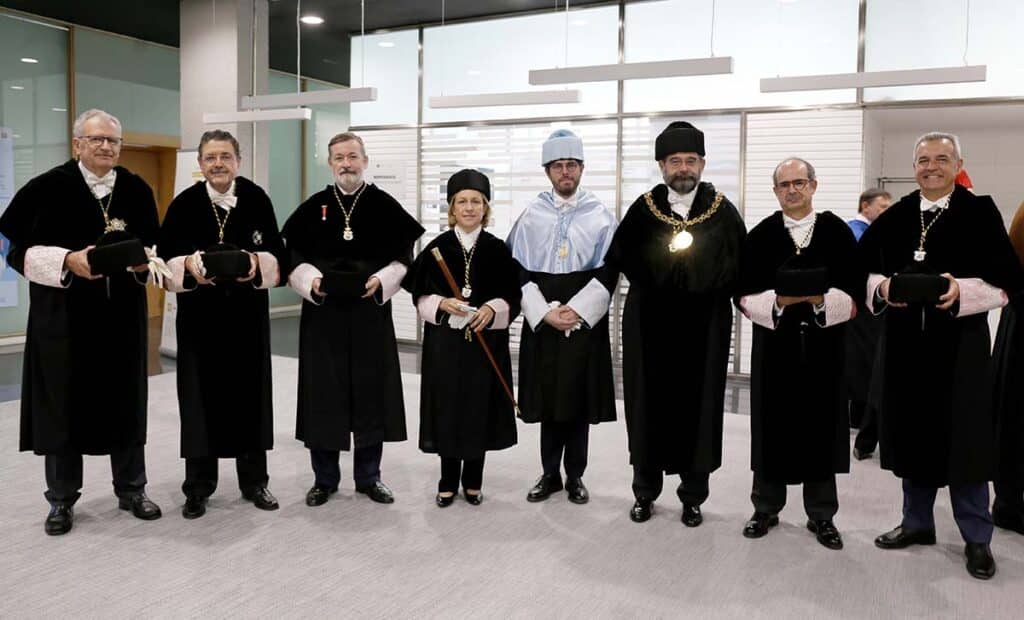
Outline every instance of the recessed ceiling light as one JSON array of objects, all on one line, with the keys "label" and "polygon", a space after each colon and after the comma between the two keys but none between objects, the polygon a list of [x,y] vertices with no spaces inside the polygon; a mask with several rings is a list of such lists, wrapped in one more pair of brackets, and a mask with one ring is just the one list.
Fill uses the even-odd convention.
[{"label": "recessed ceiling light", "polygon": [[30,57],[23,57],[19,60],[24,63],[31,64],[36,64],[39,62],[38,59]]},{"label": "recessed ceiling light", "polygon": [[20,85],[14,85],[10,86],[11,91],[12,90],[20,91],[25,89],[25,87]]},{"label": "recessed ceiling light", "polygon": [[67,112],[67,110],[66,108],[56,107],[51,107],[52,111],[57,112]]},{"label": "recessed ceiling light", "polygon": [[382,41],[378,43],[378,45],[383,48],[391,48],[395,47],[395,43],[391,41]]},{"label": "recessed ceiling light", "polygon": [[305,15],[300,18],[300,21],[305,24],[312,25],[319,25],[323,23],[324,19],[318,16],[314,15]]}]

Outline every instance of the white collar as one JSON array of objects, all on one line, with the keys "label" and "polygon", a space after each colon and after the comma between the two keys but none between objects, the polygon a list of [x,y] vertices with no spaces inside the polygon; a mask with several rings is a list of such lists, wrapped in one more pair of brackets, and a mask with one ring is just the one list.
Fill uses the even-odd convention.
[{"label": "white collar", "polygon": [[806,228],[812,225],[816,219],[816,212],[813,211],[803,218],[798,220],[790,217],[787,215],[783,214],[784,225],[787,230],[800,229]]},{"label": "white collar", "polygon": [[672,211],[684,217],[687,217],[695,199],[697,187],[689,193],[683,194],[677,192],[672,188],[667,185],[668,193],[668,201]]},{"label": "white collar", "polygon": [[335,185],[342,195],[349,196],[353,195],[359,192],[362,187],[367,184],[363,180],[352,192],[348,192],[339,184],[335,181]]},{"label": "white collar", "polygon": [[88,187],[97,198],[102,198],[111,193],[115,183],[117,174],[116,169],[112,168],[106,175],[100,177],[86,168],[79,159],[78,166]]},{"label": "white collar", "polygon": [[925,212],[937,207],[940,209],[948,208],[952,193],[952,190],[951,192],[941,197],[935,201],[928,200],[922,193],[920,196],[920,207],[921,211]]},{"label": "white collar", "polygon": [[569,198],[564,198],[557,192],[553,190],[552,191],[555,206],[558,210],[564,207],[574,207],[578,204],[579,196],[579,189]]},{"label": "white collar", "polygon": [[864,213],[858,213],[855,218],[855,220],[860,221],[870,226],[872,222],[866,218],[863,214]]},{"label": "white collar", "polygon": [[207,193],[211,201],[218,206],[227,210],[235,207],[237,203],[237,198],[235,195],[235,180],[233,180],[226,192],[221,193],[216,190],[209,181],[205,182]]},{"label": "white collar", "polygon": [[456,225],[453,229],[462,246],[468,251],[474,247],[482,229],[481,225],[472,231],[467,233],[463,231]]}]

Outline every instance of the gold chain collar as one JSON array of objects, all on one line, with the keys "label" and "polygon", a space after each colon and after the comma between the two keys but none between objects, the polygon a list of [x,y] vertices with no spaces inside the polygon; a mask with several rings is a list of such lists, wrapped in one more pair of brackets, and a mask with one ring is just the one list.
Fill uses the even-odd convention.
[{"label": "gold chain collar", "polygon": [[688,227],[699,224],[709,219],[718,209],[724,197],[721,192],[716,192],[715,197],[710,208],[699,216],[691,219],[682,219],[678,218],[673,215],[666,215],[657,208],[653,199],[652,192],[646,192],[644,196],[645,201],[650,211],[656,218],[672,227],[675,232],[683,230]]}]

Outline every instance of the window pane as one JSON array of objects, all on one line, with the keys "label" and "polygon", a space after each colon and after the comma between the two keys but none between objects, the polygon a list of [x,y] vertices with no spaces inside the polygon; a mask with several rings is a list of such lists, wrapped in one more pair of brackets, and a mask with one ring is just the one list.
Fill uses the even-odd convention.
[{"label": "window pane", "polygon": [[[16,191],[32,178],[69,159],[69,126],[67,106],[67,33],[64,29],[49,27],[0,14],[0,135],[0,213],[5,209]],[[28,284],[6,264],[7,240],[0,237],[3,258],[0,276],[0,334],[25,333],[28,302]],[[22,62],[21,58],[33,58],[37,63]]]},{"label": "window pane", "polygon": [[[714,5],[714,55],[734,57],[734,74],[626,81],[624,85],[624,109],[628,112],[779,106],[849,102],[855,101],[855,89],[761,94],[759,79],[768,77],[856,71],[858,28],[858,0],[802,0],[792,3],[769,0],[718,0]],[[627,62],[654,61],[706,57],[711,56],[712,2],[697,3],[690,0],[665,0],[626,4],[625,57]]]},{"label": "window pane", "polygon": [[368,86],[377,88],[379,98],[374,102],[355,103],[351,105],[352,125],[357,126],[398,124],[415,124],[417,120],[418,82],[418,30],[414,29],[383,34],[365,35],[365,66],[363,59],[364,42],[362,37],[356,36],[351,38],[351,54],[350,81],[352,87]]},{"label": "window pane", "polygon": [[[617,7],[610,6],[594,9],[571,11],[567,40],[565,13],[559,12],[427,28],[424,32],[424,98],[423,120],[429,122],[614,113],[616,109],[617,86],[615,82],[574,85],[529,86],[528,70],[613,63],[618,61],[618,26]],[[433,96],[545,90],[559,90],[564,88],[578,88],[582,93],[581,103],[504,106],[481,108],[435,109],[429,108],[429,98]]]},{"label": "window pane", "polygon": [[[1018,0],[988,0],[984,2],[967,3],[963,0],[906,0],[899,2],[868,1],[865,40],[865,69],[873,71],[957,66],[966,65],[986,64],[988,69],[986,82],[977,83],[880,88],[865,89],[865,101],[936,99],[1024,95],[1024,54],[1020,53],[1019,37],[1024,28],[1024,5]],[[969,44],[965,30],[968,3],[971,9],[969,20]],[[912,30],[919,36],[908,36],[907,24],[912,24]]]}]

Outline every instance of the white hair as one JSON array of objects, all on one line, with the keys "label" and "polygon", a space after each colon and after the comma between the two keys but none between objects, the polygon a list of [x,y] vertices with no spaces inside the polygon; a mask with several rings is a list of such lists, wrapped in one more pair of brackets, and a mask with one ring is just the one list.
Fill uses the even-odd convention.
[{"label": "white hair", "polygon": [[77,117],[73,125],[73,137],[78,138],[83,137],[84,128],[84,124],[92,118],[99,118],[112,124],[116,127],[119,132],[122,130],[121,124],[118,118],[102,110],[93,108],[84,112]]},{"label": "white hair", "polygon": [[917,158],[917,149],[922,143],[943,140],[947,140],[951,142],[954,148],[954,154],[957,160],[962,159],[962,153],[959,139],[957,135],[946,132],[933,131],[926,133],[919,137],[915,143],[913,151],[912,161],[916,164]]}]

